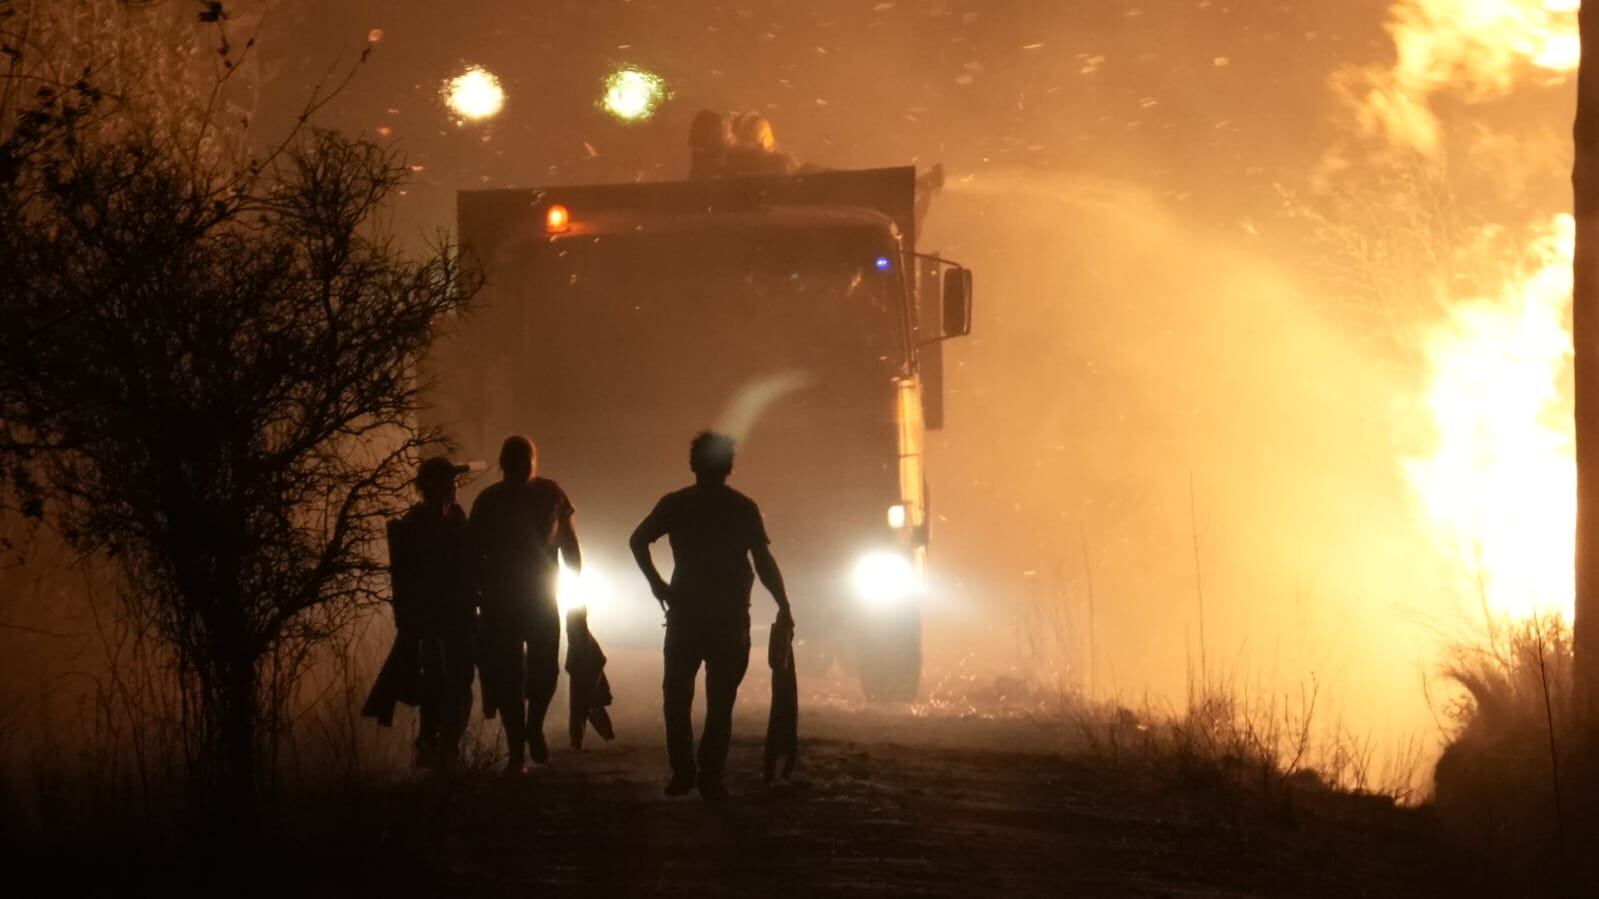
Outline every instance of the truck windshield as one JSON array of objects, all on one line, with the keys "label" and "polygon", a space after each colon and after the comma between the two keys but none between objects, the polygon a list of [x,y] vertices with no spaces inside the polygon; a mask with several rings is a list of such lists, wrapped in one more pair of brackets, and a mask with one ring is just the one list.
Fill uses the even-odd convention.
[{"label": "truck windshield", "polygon": [[535,324],[587,338],[599,338],[619,350],[654,357],[661,348],[689,353],[696,364],[713,368],[831,370],[840,375],[891,377],[899,368],[904,353],[898,261],[886,234],[865,229],[808,231],[786,228],[731,232],[723,230],[567,238],[547,249],[539,295],[532,299]]},{"label": "truck windshield", "polygon": [[905,372],[904,291],[896,242],[889,228],[852,225],[822,228],[766,227],[660,231],[541,240],[487,272],[494,291],[483,316],[497,332],[464,341],[448,376],[476,406],[458,414],[504,423],[476,438],[491,449],[507,430],[533,434],[541,459],[579,501],[587,528],[616,546],[664,491],[686,480],[685,451],[689,438],[704,427],[724,430],[739,440],[738,483],[758,494],[763,508],[783,521],[784,546],[855,552],[858,535],[880,531],[885,509],[899,498],[898,377]]}]

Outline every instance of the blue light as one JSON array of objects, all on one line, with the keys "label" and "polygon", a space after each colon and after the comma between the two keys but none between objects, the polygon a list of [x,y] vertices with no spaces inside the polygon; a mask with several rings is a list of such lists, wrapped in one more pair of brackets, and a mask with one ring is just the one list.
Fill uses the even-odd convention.
[{"label": "blue light", "polygon": [[885,256],[876,257],[875,266],[878,271],[887,272],[891,266],[891,261],[889,257]]}]

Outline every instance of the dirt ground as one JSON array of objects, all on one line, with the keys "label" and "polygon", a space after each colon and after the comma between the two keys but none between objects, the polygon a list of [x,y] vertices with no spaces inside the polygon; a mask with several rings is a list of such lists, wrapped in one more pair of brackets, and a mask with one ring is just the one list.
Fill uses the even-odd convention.
[{"label": "dirt ground", "polygon": [[[614,655],[618,740],[576,752],[556,743],[565,726],[565,698],[559,696],[546,729],[555,748],[551,766],[507,779],[488,756],[474,770],[454,778],[415,777],[401,761],[415,721],[403,716],[383,737],[396,753],[378,767],[392,775],[327,770],[316,788],[285,789],[263,836],[228,848],[211,833],[170,835],[159,826],[113,820],[95,836],[49,828],[8,867],[16,879],[52,885],[43,895],[333,897],[720,896],[1023,897],[1512,895],[1447,844],[1428,810],[1306,787],[1264,794],[1206,773],[1090,752],[1070,717],[992,716],[869,706],[847,699],[848,684],[802,683],[800,759],[792,783],[767,786],[759,781],[768,674],[754,665],[741,700],[729,773],[730,803],[708,806],[696,796],[668,799],[658,708],[658,657],[650,651]],[[496,722],[478,723],[479,748],[499,747]]]},{"label": "dirt ground", "polygon": [[[870,707],[839,699],[841,687],[812,681],[803,688],[800,759],[792,783],[767,786],[759,781],[767,675],[754,667],[736,720],[727,805],[707,805],[696,796],[668,800],[653,654],[617,654],[618,740],[576,752],[555,743],[565,724],[564,696],[551,711],[552,765],[509,779],[486,757],[478,769],[446,780],[397,772],[387,779],[329,771],[324,786],[288,790],[264,837],[224,850],[205,834],[170,838],[120,822],[97,837],[54,832],[27,850],[15,876],[54,884],[51,895],[332,897],[721,896],[1023,897],[1512,895],[1446,844],[1430,812],[1308,787],[1263,794],[1208,773],[1108,757],[1083,745],[1080,728],[1068,719],[914,713],[907,707]],[[415,724],[407,716],[384,736],[400,750]],[[477,734],[482,747],[498,747],[498,727],[483,721]]]},{"label": "dirt ground", "polygon": [[760,780],[760,721],[743,716],[730,765],[733,800],[722,807],[663,795],[664,763],[660,741],[641,733],[584,753],[557,750],[552,765],[513,779],[486,770],[450,780],[415,779],[319,799],[289,816],[306,824],[301,834],[238,857],[162,858],[159,853],[93,853],[92,861],[40,858],[70,895],[515,896],[1382,896],[1475,895],[1495,892],[1470,865],[1444,848],[1429,814],[1377,799],[1308,791],[1288,803],[1210,784],[1152,776],[1079,749],[1049,750],[1059,728],[1023,722],[931,721],[898,714],[811,714],[794,782],[768,788]]}]

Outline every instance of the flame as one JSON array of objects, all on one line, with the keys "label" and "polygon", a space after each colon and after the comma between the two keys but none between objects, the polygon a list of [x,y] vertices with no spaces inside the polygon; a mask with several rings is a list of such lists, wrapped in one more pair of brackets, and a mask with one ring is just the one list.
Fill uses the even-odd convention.
[{"label": "flame", "polygon": [[[1491,616],[1519,618],[1550,611],[1571,617],[1574,599],[1575,471],[1571,384],[1572,343],[1569,323],[1574,225],[1570,215],[1558,215],[1537,229],[1497,291],[1453,303],[1444,319],[1423,335],[1422,350],[1428,373],[1423,402],[1435,441],[1425,456],[1400,460],[1402,472],[1430,527],[1432,540],[1459,573],[1464,588],[1479,593]],[[1443,129],[1434,111],[1435,98],[1471,103],[1505,97],[1530,85],[1566,83],[1579,64],[1578,0],[1394,0],[1385,26],[1395,48],[1391,65],[1340,72],[1333,82],[1349,103],[1361,133],[1390,150],[1409,151],[1444,172]]]},{"label": "flame", "polygon": [[1344,79],[1343,89],[1352,98],[1361,130],[1433,157],[1440,148],[1439,126],[1430,106],[1433,95],[1444,91],[1471,101],[1505,95],[1531,75],[1542,73],[1557,80],[1576,70],[1581,55],[1576,23],[1580,0],[1402,0],[1391,7],[1387,29],[1398,54],[1391,68],[1363,70]]},{"label": "flame", "polygon": [[1429,457],[1407,460],[1402,468],[1428,519],[1440,549],[1474,582],[1491,614],[1520,618],[1553,611],[1570,620],[1573,613],[1576,503],[1576,474],[1570,369],[1573,349],[1569,325],[1575,226],[1572,216],[1557,215],[1531,244],[1524,267],[1499,296],[1460,302],[1423,343],[1430,374],[1426,402],[1436,433],[1436,447]]}]

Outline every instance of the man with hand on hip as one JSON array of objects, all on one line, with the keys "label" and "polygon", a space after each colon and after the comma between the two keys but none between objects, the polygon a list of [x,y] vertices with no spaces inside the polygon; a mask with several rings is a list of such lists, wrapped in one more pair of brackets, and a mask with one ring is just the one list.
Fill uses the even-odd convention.
[{"label": "man with hand on hip", "polygon": [[[666,795],[679,796],[697,787],[707,801],[721,801],[728,796],[722,779],[731,733],[732,714],[737,692],[748,665],[750,646],[750,593],[756,575],[779,606],[779,621],[793,626],[789,601],[756,503],[726,484],[733,467],[734,444],[728,436],[707,431],[697,435],[691,443],[690,464],[696,484],[664,496],[632,535],[630,545],[636,561],[668,616],[664,650],[663,707],[672,777]],[[691,715],[696,678],[702,663],[706,670],[706,718],[697,754],[694,747]],[[657,571],[650,550],[652,542],[667,536],[675,564],[670,584]]]}]

